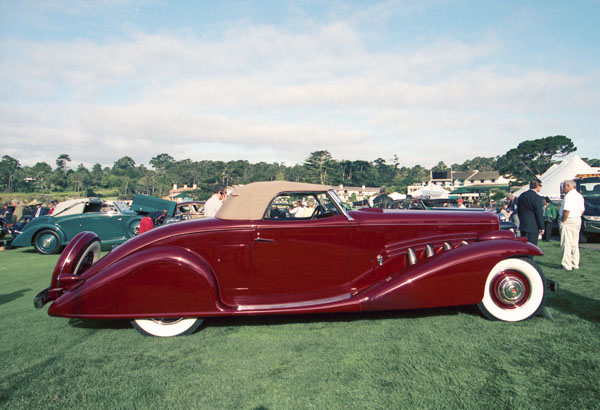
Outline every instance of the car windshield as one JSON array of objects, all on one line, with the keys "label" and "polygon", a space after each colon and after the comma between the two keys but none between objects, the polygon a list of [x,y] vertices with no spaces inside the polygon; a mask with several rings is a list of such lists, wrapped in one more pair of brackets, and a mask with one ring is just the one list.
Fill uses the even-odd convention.
[{"label": "car windshield", "polygon": [[595,178],[591,179],[587,179],[583,181],[578,181],[578,190],[582,195],[583,197],[588,198],[600,198],[600,178]]},{"label": "car windshield", "polygon": [[118,211],[122,213],[130,213],[132,212],[127,203],[123,201],[114,201],[113,204]]},{"label": "car windshield", "polygon": [[324,192],[288,192],[277,195],[270,204],[264,215],[264,219],[308,219],[341,213],[345,211],[338,197],[330,190],[329,194]]}]

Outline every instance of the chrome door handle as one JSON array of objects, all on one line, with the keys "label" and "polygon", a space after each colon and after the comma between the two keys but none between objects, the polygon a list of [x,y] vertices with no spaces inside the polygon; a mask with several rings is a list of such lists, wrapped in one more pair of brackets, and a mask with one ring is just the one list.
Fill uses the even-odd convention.
[{"label": "chrome door handle", "polygon": [[253,241],[258,242],[270,243],[275,242],[273,239],[267,239],[258,237]]}]

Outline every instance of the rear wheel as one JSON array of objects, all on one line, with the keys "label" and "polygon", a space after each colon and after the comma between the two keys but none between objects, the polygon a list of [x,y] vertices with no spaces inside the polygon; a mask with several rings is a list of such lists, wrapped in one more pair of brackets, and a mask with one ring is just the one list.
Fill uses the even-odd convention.
[{"label": "rear wheel", "polygon": [[131,321],[132,325],[141,333],[147,336],[166,337],[178,336],[191,334],[202,324],[203,320],[200,318],[164,318],[156,319],[136,319]]},{"label": "rear wheel", "polygon": [[128,236],[130,237],[134,237],[138,235],[139,233],[141,219],[136,219],[130,223],[127,230],[128,232]]},{"label": "rear wheel", "polygon": [[33,241],[34,248],[38,253],[46,255],[47,254],[54,254],[59,253],[62,247],[61,241],[59,235],[55,231],[48,229],[44,229],[35,234]]},{"label": "rear wheel", "polygon": [[529,262],[521,259],[506,259],[497,263],[488,275],[485,286],[483,300],[477,305],[485,316],[492,320],[511,321],[520,321],[528,319],[536,315],[543,306],[545,295],[544,277],[538,268]]}]

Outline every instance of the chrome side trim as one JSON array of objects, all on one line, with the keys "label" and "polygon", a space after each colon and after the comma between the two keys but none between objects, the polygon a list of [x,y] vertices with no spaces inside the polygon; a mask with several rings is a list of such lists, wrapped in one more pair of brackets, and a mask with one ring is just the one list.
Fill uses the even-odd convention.
[{"label": "chrome side trim", "polygon": [[239,305],[237,308],[238,311],[263,310],[293,308],[311,306],[315,305],[319,305],[341,301],[349,299],[353,296],[349,293],[329,298],[298,302],[275,304],[253,305]]}]

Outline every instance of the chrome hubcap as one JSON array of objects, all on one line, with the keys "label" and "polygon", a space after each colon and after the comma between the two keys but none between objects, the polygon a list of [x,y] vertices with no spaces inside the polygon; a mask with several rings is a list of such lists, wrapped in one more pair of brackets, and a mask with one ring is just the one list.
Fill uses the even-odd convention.
[{"label": "chrome hubcap", "polygon": [[501,280],[498,284],[497,289],[497,294],[501,301],[507,304],[511,304],[512,305],[517,304],[522,301],[526,294],[524,284],[518,278],[510,277],[506,277]]}]

